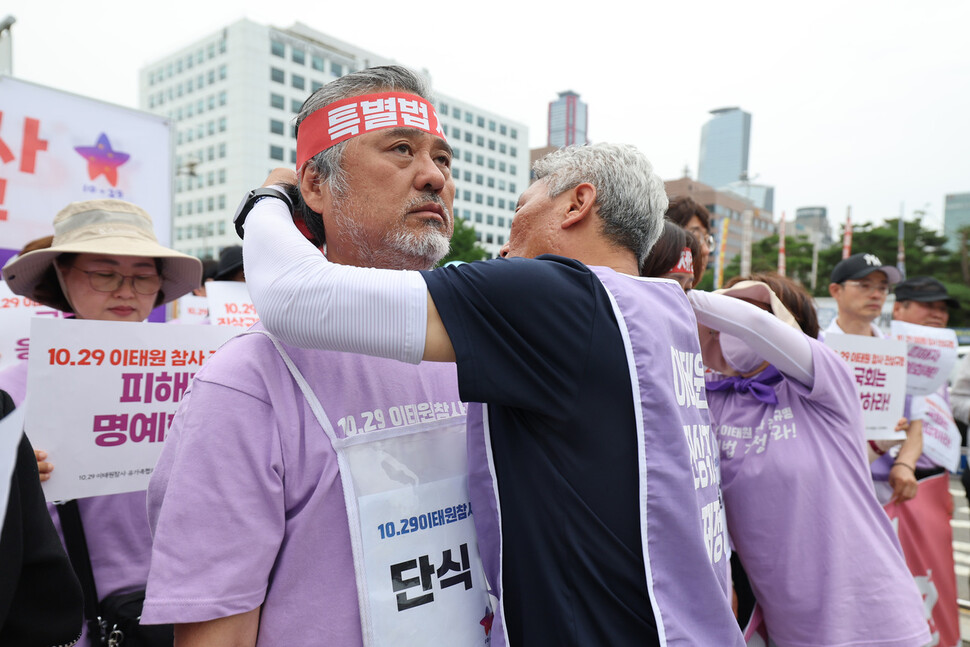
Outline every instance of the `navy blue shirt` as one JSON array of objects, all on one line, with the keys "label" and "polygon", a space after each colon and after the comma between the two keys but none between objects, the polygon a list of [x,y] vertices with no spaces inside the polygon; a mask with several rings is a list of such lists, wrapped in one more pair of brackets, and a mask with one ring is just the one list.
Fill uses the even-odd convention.
[{"label": "navy blue shirt", "polygon": [[636,417],[627,357],[608,293],[597,277],[579,261],[546,255],[538,259],[503,259],[439,269],[422,273],[456,352],[461,399],[487,404],[502,522],[502,592],[507,634],[511,645],[659,645],[646,583],[640,533]]}]

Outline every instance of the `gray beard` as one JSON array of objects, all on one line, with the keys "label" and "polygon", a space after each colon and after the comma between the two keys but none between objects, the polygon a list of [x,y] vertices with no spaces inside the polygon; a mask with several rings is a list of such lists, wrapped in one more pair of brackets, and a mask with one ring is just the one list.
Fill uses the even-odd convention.
[{"label": "gray beard", "polygon": [[[369,248],[366,241],[365,228],[360,220],[347,213],[351,207],[351,201],[344,195],[335,194],[333,199],[334,219],[339,229],[338,235],[348,241],[356,251],[356,255],[363,266],[392,269],[415,270],[425,270],[433,268],[440,260],[446,256],[450,248],[450,239],[440,231],[436,222],[429,221],[424,231],[420,232],[401,227],[387,232],[381,241],[380,248]],[[435,194],[428,196],[419,196],[407,204],[399,220],[399,224],[405,222],[409,209],[429,201],[437,202],[445,209],[446,219],[451,219],[451,213],[443,205]]]}]

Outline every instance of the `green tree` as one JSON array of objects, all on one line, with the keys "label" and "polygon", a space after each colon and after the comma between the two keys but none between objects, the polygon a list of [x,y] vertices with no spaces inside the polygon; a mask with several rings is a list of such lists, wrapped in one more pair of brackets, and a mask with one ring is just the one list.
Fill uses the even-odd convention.
[{"label": "green tree", "polygon": [[[812,253],[812,244],[806,235],[786,236],[786,275],[802,284],[808,289],[811,283]],[[751,264],[753,273],[770,272],[777,272],[780,235],[775,234],[752,244],[752,260]],[[725,269],[724,278],[725,283],[731,278],[740,275],[740,255],[736,255],[728,264]]]},{"label": "green tree", "polygon": [[460,217],[455,219],[454,231],[449,252],[447,256],[439,262],[440,266],[452,261],[459,261],[470,262],[487,258],[489,253],[478,244],[474,227]]}]

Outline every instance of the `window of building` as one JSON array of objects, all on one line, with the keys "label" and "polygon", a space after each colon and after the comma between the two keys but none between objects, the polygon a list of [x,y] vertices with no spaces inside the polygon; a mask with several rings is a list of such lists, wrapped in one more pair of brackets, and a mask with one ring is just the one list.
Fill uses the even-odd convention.
[{"label": "window of building", "polygon": [[439,111],[443,114],[447,114],[449,110],[449,107],[447,103],[441,102],[438,107],[438,111]]},{"label": "window of building", "polygon": [[488,146],[489,150],[496,150],[496,143],[494,140],[490,139],[488,141]]},{"label": "window of building", "polygon": [[271,40],[271,54],[281,58],[285,58],[285,44],[282,42]]},{"label": "window of building", "polygon": [[464,161],[469,163],[472,162],[472,155],[470,151],[465,151],[464,154]]},{"label": "window of building", "polygon": [[461,130],[457,127],[452,127],[452,136],[456,138],[456,140],[460,140],[461,136]]},{"label": "window of building", "polygon": [[492,214],[488,214],[486,218],[486,224],[489,225],[494,225],[494,217]]},{"label": "window of building", "polygon": [[215,150],[214,146],[209,146],[207,149],[207,160],[210,161],[214,160],[215,156]]},{"label": "window of building", "polygon": [[211,110],[215,108],[215,95],[210,95],[207,99],[208,109]]},{"label": "window of building", "polygon": [[315,54],[311,56],[311,66],[313,70],[321,71],[325,71],[325,60],[320,56]]},{"label": "window of building", "polygon": [[477,125],[480,127],[485,127],[485,121],[484,117],[480,116],[477,119]]},{"label": "window of building", "polygon": [[214,121],[209,121],[207,124],[207,129],[208,135],[212,135],[215,134],[215,125]]},{"label": "window of building", "polygon": [[486,204],[489,206],[494,206],[495,204],[494,197],[492,196],[487,196],[486,200]]},{"label": "window of building", "polygon": [[515,175],[517,174],[517,167],[514,163],[509,165],[509,170],[510,174]]},{"label": "window of building", "polygon": [[452,115],[457,119],[461,119],[462,115],[462,111],[457,107],[453,107],[452,110]]},{"label": "window of building", "polygon": [[218,45],[219,53],[225,53],[227,46],[226,41],[227,40],[224,39],[220,40]]},{"label": "window of building", "polygon": [[[223,210],[226,206],[226,198],[225,194],[218,195],[218,208]],[[224,221],[220,221],[219,233],[221,234],[225,233]]]},{"label": "window of building", "polygon": [[475,177],[475,183],[479,185],[483,185],[483,175],[481,174],[476,174]]},{"label": "window of building", "polygon": [[271,81],[279,83],[285,83],[285,74],[283,70],[276,68],[271,68]]},{"label": "window of building", "polygon": [[218,102],[219,106],[225,106],[227,101],[227,95],[226,91],[221,91],[218,96]]},{"label": "window of building", "polygon": [[502,136],[507,134],[507,128],[505,124],[499,126],[499,132]]},{"label": "window of building", "polygon": [[283,147],[279,146],[271,145],[270,150],[269,156],[274,160],[283,161],[284,157],[284,151]]},{"label": "window of building", "polygon": [[496,130],[496,122],[493,120],[489,120],[488,124],[488,128],[490,131],[495,132]]},{"label": "window of building", "polygon": [[314,80],[311,84],[311,88],[314,93],[325,85],[321,82]]},{"label": "window of building", "polygon": [[273,93],[271,93],[270,105],[274,108],[283,109],[285,104],[284,96]]},{"label": "window of building", "polygon": [[218,172],[218,183],[221,184],[225,184],[226,180],[226,170],[221,168]]},{"label": "window of building", "polygon": [[483,214],[480,212],[475,212],[475,222],[480,223],[484,222],[483,221]]},{"label": "window of building", "polygon": [[[191,215],[193,212],[194,203],[191,201],[186,202],[186,211],[187,215]],[[192,237],[192,231],[190,227],[187,231],[187,237],[190,238]]]},{"label": "window of building", "polygon": [[481,155],[476,155],[476,164],[480,166],[484,166],[484,157]]},{"label": "window of building", "polygon": [[467,201],[471,201],[471,192],[467,190],[463,190],[463,200]]},{"label": "window of building", "polygon": [[218,128],[219,132],[225,132],[227,127],[227,118],[222,116],[219,120],[218,124]]},{"label": "window of building", "polygon": [[344,75],[343,69],[343,65],[339,63],[335,62],[331,62],[331,74],[336,77],[340,77]]},{"label": "window of building", "polygon": [[483,204],[483,195],[480,193],[476,193],[475,196],[475,203],[478,204]]},{"label": "window of building", "polygon": [[472,113],[466,111],[464,116],[465,120],[465,122],[470,124],[473,123],[473,117]]},{"label": "window of building", "polygon": [[505,236],[500,234],[497,238],[497,244],[502,245],[504,245],[505,241]]},{"label": "window of building", "polygon": [[305,65],[305,60],[306,54],[304,50],[293,48],[291,56],[293,62],[301,65]]},{"label": "window of building", "polygon": [[207,58],[210,59],[214,58],[215,54],[215,43],[210,43],[207,48]]},{"label": "window of building", "polygon": [[272,134],[282,135],[284,132],[284,124],[282,121],[271,119],[270,122],[270,130]]},{"label": "window of building", "polygon": [[[504,216],[497,216],[497,222],[498,226],[504,228],[506,225],[506,220]],[[504,198],[503,200],[500,200],[500,207],[504,208],[505,204]]]},{"label": "window of building", "polygon": [[491,188],[494,188],[495,184],[495,179],[492,177],[488,177],[487,180],[487,186]]},{"label": "window of building", "polygon": [[297,160],[297,153],[295,149],[290,149],[290,163],[295,165]]},{"label": "window of building", "polygon": [[299,75],[293,74],[291,77],[291,83],[292,87],[302,90],[306,89],[305,88],[305,78]]},{"label": "window of building", "polygon": [[513,139],[517,139],[517,129],[513,128],[510,131],[510,135]]},{"label": "window of building", "polygon": [[471,132],[467,131],[465,131],[464,136],[464,141],[468,143],[472,143],[473,141],[473,136]]},{"label": "window of building", "polygon": [[471,172],[467,171],[464,171],[464,180],[470,182],[472,181],[472,176]]},{"label": "window of building", "polygon": [[499,160],[498,165],[498,169],[501,173],[506,171],[506,166],[505,162]]},{"label": "window of building", "polygon": [[223,65],[219,67],[219,79],[221,80],[225,80],[227,76],[227,65]]},{"label": "window of building", "polygon": [[487,235],[486,233],[486,243],[494,243],[494,237],[492,233],[488,233]]},{"label": "window of building", "polygon": [[509,186],[509,191],[514,194],[516,193],[516,184],[514,183],[510,183]]},{"label": "window of building", "polygon": [[298,99],[291,99],[291,111],[294,113],[299,113],[302,107],[302,102]]},{"label": "window of building", "polygon": [[[207,210],[210,212],[214,210],[215,206],[215,200],[214,196],[210,196],[207,200]],[[211,227],[211,222],[210,225]]]},{"label": "window of building", "polygon": [[476,137],[476,145],[480,147],[484,147],[484,137],[480,135]]},{"label": "window of building", "polygon": [[226,144],[224,143],[220,143],[218,147],[218,157],[221,158],[225,158],[226,154]]},{"label": "window of building", "polygon": [[495,159],[490,157],[489,159],[488,157],[487,164],[489,169],[495,169],[496,166]]},{"label": "window of building", "polygon": [[207,76],[207,81],[209,85],[211,85],[215,83],[215,69],[212,69],[208,71]]}]

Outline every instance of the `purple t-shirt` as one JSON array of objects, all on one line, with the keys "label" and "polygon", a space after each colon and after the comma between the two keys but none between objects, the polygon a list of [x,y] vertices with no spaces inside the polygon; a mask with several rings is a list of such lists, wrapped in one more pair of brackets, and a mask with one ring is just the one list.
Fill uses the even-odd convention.
[{"label": "purple t-shirt", "polygon": [[[96,587],[99,599],[112,594],[142,589],[146,586],[151,550],[151,537],[147,517],[144,492],[127,493],[78,499],[78,504]],[[23,402],[27,388],[28,362],[24,361],[0,371],[0,389],[9,393],[18,407]],[[52,503],[47,505],[55,527],[63,542],[63,534],[56,508]],[[57,463],[71,458],[51,455],[49,459],[56,467]],[[86,631],[85,624],[79,644],[83,644]]]},{"label": "purple t-shirt", "polygon": [[[239,614],[262,606],[257,645],[304,644],[308,638],[320,645],[360,645],[362,638],[349,529],[336,453],[269,338],[253,333],[231,340],[198,372],[175,417],[149,487],[149,514],[155,537],[143,623],[189,623]],[[455,365],[429,363],[413,366],[386,359],[285,347],[323,405],[338,436],[416,422],[419,416],[449,417],[466,413],[458,400]]]},{"label": "purple t-shirt", "polygon": [[903,559],[899,542],[886,515],[875,498],[865,455],[860,406],[846,363],[823,344],[811,339],[815,376],[813,390],[786,378],[774,386],[779,404],[765,404],[751,395],[727,391],[707,392],[721,453],[722,486],[729,531],[763,612],[770,637],[779,644],[795,647],[920,646],[929,642],[922,601]]}]

